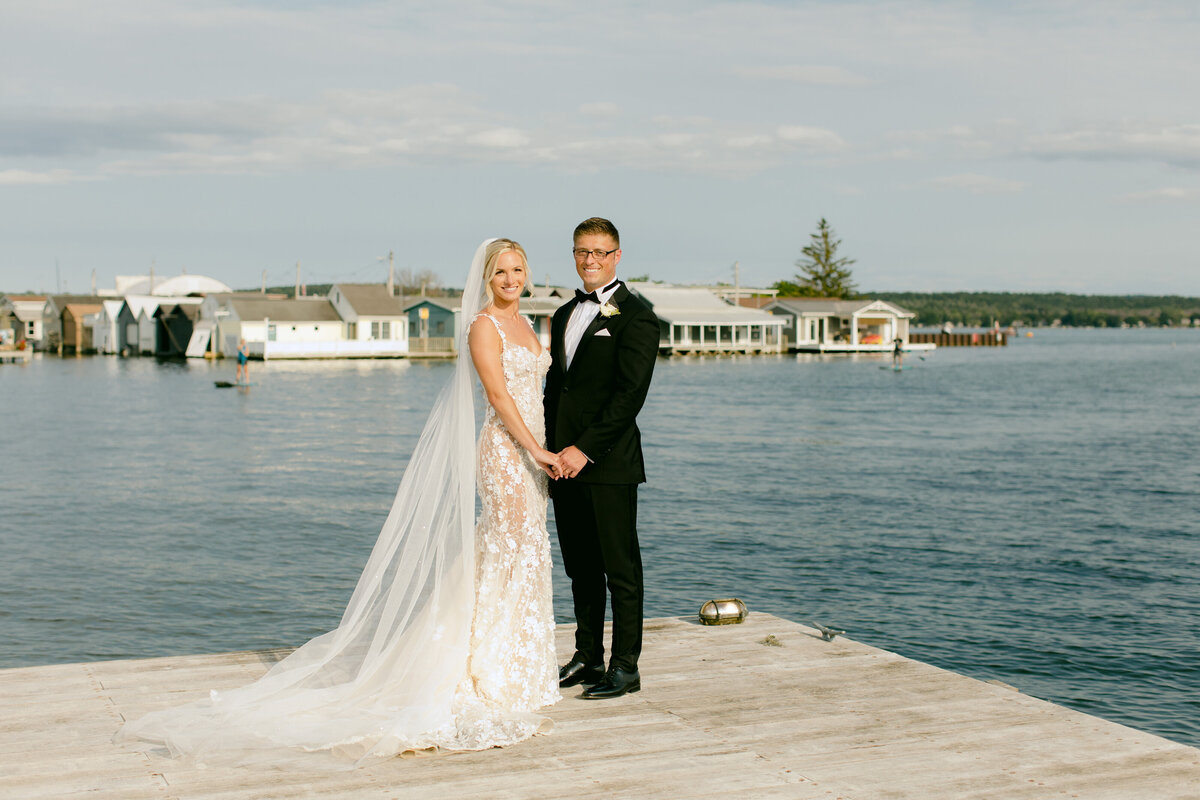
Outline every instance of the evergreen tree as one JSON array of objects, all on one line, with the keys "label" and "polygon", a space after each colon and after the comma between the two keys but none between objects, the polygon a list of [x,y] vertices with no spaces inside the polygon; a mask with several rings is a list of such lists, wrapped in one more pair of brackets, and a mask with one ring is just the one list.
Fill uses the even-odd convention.
[{"label": "evergreen tree", "polygon": [[805,257],[797,261],[796,265],[800,270],[793,282],[780,281],[778,287],[782,296],[785,291],[796,291],[799,296],[842,298],[854,297],[856,288],[852,280],[850,267],[856,260],[837,256],[837,251],[841,243],[825,218],[820,218],[816,232],[810,235],[811,242],[801,250]]}]

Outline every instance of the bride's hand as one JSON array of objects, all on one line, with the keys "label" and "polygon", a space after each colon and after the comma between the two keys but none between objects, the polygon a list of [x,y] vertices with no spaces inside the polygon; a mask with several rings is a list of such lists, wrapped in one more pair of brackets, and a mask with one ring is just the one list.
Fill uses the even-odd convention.
[{"label": "bride's hand", "polygon": [[534,455],[536,461],[547,474],[552,479],[556,480],[563,476],[563,469],[559,455],[544,449]]}]

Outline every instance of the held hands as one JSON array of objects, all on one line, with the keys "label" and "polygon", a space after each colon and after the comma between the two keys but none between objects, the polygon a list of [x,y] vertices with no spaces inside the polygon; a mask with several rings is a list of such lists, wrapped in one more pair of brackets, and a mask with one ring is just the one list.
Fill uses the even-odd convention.
[{"label": "held hands", "polygon": [[564,475],[560,456],[544,449],[535,454],[535,459],[539,465],[551,479],[556,480]]},{"label": "held hands", "polygon": [[587,456],[575,446],[569,446],[558,454],[562,477],[571,478],[576,477],[579,473],[589,462]]},{"label": "held hands", "polygon": [[568,478],[576,477],[579,473],[589,462],[586,456],[576,446],[569,446],[559,453],[555,454],[546,450],[541,450],[534,455],[536,461],[551,479]]}]

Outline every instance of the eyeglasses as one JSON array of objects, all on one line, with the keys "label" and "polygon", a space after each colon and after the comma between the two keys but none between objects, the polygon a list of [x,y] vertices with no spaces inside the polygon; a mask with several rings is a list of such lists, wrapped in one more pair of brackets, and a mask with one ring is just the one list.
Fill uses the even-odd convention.
[{"label": "eyeglasses", "polygon": [[620,248],[615,248],[612,250],[604,250],[598,249],[594,250],[582,249],[573,249],[574,257],[578,260],[585,260],[589,254],[599,261],[616,252]]}]

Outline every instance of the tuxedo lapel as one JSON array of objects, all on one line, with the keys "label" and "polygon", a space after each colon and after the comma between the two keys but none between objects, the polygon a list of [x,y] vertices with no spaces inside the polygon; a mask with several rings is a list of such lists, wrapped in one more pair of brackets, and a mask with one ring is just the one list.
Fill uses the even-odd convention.
[{"label": "tuxedo lapel", "polygon": [[[572,371],[581,361],[596,332],[608,325],[614,319],[598,313],[585,331],[577,347],[568,372]],[[624,283],[621,283],[608,302],[618,307],[630,295]]]},{"label": "tuxedo lapel", "polygon": [[556,366],[565,374],[567,371],[565,345],[565,333],[571,314],[578,303],[577,299],[573,298],[559,310],[555,315],[562,314],[561,323],[552,326],[552,334],[551,349],[552,363]]}]

